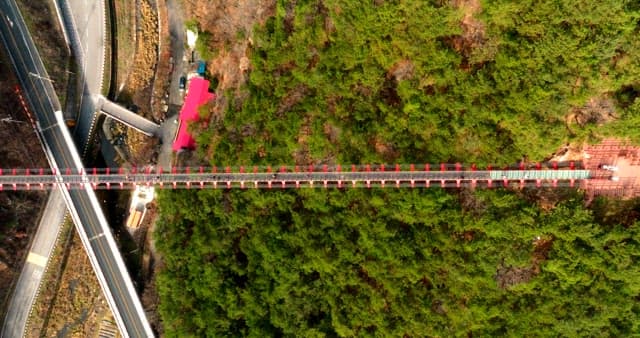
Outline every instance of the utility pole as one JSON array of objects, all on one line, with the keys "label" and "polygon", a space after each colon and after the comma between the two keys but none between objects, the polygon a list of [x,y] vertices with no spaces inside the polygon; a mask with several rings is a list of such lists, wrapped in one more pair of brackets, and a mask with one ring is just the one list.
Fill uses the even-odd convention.
[{"label": "utility pole", "polygon": [[38,74],[31,72],[27,73],[31,76],[38,78],[42,80],[45,80],[51,82],[52,84],[56,82],[54,81],[49,78],[43,77]]},{"label": "utility pole", "polygon": [[24,121],[22,121],[16,120],[9,116],[1,118],[0,117],[0,122],[3,123],[24,123]]}]

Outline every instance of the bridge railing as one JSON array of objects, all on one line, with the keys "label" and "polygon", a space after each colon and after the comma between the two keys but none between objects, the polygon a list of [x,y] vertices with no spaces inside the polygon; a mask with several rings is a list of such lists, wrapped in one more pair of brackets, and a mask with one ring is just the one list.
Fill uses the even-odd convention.
[{"label": "bridge railing", "polygon": [[281,187],[285,188],[318,187],[370,187],[374,186],[419,187],[486,187],[511,186],[514,181],[521,186],[552,187],[562,186],[562,181],[567,181],[570,186],[574,186],[577,181],[591,179],[590,171],[579,169],[573,163],[566,169],[554,163],[548,166],[536,165],[536,169],[479,170],[474,166],[467,167],[457,164],[450,165],[442,164],[432,171],[430,166],[399,165],[380,165],[322,166],[238,167],[192,167],[164,169],[148,167],[140,169],[136,168],[108,168],[47,170],[43,169],[22,169],[0,170],[0,189],[18,190],[43,189],[63,185],[68,189],[81,189],[86,184],[95,189],[131,189],[138,185],[157,186],[162,188],[266,188]]},{"label": "bridge railing", "polygon": [[267,165],[251,166],[205,166],[173,167],[167,168],[151,166],[137,167],[101,168],[62,168],[58,169],[44,168],[0,168],[0,176],[41,175],[54,175],[59,174],[68,175],[126,174],[157,173],[161,174],[176,173],[194,174],[199,173],[241,173],[304,172],[402,172],[439,172],[461,171],[540,170],[583,170],[582,162],[546,162],[526,164],[514,164],[506,166],[489,165],[485,167],[479,167],[473,164],[467,165],[456,163],[422,164],[345,164],[323,165],[287,165],[271,166]]}]

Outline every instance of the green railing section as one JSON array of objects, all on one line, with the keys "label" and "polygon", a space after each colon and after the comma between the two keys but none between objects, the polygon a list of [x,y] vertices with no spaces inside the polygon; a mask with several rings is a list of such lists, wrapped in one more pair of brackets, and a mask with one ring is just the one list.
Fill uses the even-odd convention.
[{"label": "green railing section", "polygon": [[533,180],[541,179],[546,180],[551,180],[555,179],[559,180],[582,179],[590,179],[590,170],[497,170],[495,171],[490,171],[490,178],[493,180],[499,180],[503,179],[514,180],[528,179]]}]

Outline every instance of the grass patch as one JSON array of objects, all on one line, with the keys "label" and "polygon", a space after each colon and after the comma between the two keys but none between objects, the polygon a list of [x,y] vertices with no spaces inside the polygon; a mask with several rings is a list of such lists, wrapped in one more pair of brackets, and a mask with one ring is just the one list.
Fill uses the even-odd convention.
[{"label": "grass patch", "polygon": [[135,33],[134,29],[136,25],[135,13],[136,14],[135,2],[126,0],[113,0],[115,7],[115,30],[116,34],[114,47],[117,51],[116,75],[116,83],[114,83],[117,91],[121,84],[125,82],[131,69],[133,68],[133,64],[135,52]]},{"label": "grass patch", "polygon": [[110,91],[110,87],[112,78],[111,73],[113,58],[112,41],[113,37],[112,30],[113,26],[112,21],[112,10],[111,1],[107,1],[110,3],[105,6],[105,15],[107,19],[105,22],[105,39],[104,44],[105,52],[104,50],[105,56],[103,74],[103,79],[101,89],[101,94],[106,97],[108,97]]}]

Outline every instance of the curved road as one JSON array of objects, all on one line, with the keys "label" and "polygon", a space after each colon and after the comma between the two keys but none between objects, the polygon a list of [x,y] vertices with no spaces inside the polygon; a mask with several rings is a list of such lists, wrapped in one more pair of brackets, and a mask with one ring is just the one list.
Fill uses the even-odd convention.
[{"label": "curved road", "polygon": [[[22,17],[14,0],[5,0],[0,3],[0,35],[16,70],[16,74],[23,88],[26,97],[38,122],[41,140],[52,167],[81,168],[81,162],[60,115],[56,113],[61,111],[60,104]],[[142,337],[153,335],[138,298],[133,289],[130,278],[112,236],[93,190],[62,191],[95,270],[108,302],[114,311],[114,315],[125,336]]]},{"label": "curved road", "polygon": [[96,101],[102,90],[104,77],[105,55],[105,29],[106,11],[104,0],[57,0],[62,13],[65,29],[71,40],[71,48],[78,63],[81,82],[80,87],[82,91],[81,95],[80,110],[74,134],[77,144],[85,145],[82,154],[86,152],[89,138],[93,130],[96,119]]},{"label": "curved road", "polygon": [[[67,210],[62,194],[57,189],[50,194],[42,212],[37,229],[26,260],[24,264],[9,303],[11,311],[7,311],[0,333],[0,337],[18,337],[24,334],[31,308],[36,297],[49,257],[53,250]],[[99,91],[102,84],[102,72],[93,72],[79,71],[79,77],[83,81],[81,85],[82,92],[80,116],[75,116],[75,112],[69,112],[68,118],[78,119],[77,138],[82,148],[86,148],[95,115],[92,104],[90,92]],[[91,9],[86,11],[88,20],[83,26],[82,38],[78,41],[84,41],[84,50],[89,58],[81,66],[96,69],[96,65],[102,65],[104,61],[104,46],[101,39],[88,39],[89,34],[103,36],[105,26],[94,18],[104,16],[104,10],[99,6],[93,5]],[[73,22],[70,9],[66,0],[55,0],[58,12],[63,15],[61,24]],[[76,7],[87,4],[87,2],[74,1]],[[90,42],[94,43],[93,47],[88,47]],[[62,27],[65,31],[69,27]]]}]

